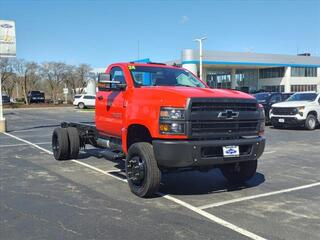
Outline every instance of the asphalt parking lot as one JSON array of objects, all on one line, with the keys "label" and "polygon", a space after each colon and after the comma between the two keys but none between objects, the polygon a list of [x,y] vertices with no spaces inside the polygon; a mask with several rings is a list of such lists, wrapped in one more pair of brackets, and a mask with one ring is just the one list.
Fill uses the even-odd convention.
[{"label": "asphalt parking lot", "polygon": [[51,153],[51,135],[53,130],[62,121],[93,122],[93,112],[80,112],[71,108],[57,108],[48,110],[5,110],[5,117],[8,122],[8,134],[0,134],[0,239],[7,239],[305,239],[320,239],[320,157],[319,153],[320,141],[320,128],[314,131],[298,130],[277,130],[270,127],[266,129],[267,144],[264,155],[260,158],[257,175],[244,186],[233,186],[228,184],[217,169],[205,173],[195,172],[172,173],[162,176],[161,196],[150,199],[141,199],[133,195],[124,181],[121,163],[105,160],[102,151],[88,148],[80,154],[80,159],[60,162],[55,161]]}]

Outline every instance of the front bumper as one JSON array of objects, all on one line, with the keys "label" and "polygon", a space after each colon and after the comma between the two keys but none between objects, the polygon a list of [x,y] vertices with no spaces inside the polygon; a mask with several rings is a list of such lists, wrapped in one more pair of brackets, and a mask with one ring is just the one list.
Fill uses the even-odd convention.
[{"label": "front bumper", "polygon": [[[305,119],[299,119],[295,117],[271,117],[271,124],[274,126],[278,125],[285,126],[300,126],[304,124],[305,123]],[[284,119],[284,122],[279,122],[279,119]]]},{"label": "front bumper", "polygon": [[[263,153],[265,146],[265,138],[261,137],[257,137],[255,138],[225,140],[203,140],[199,141],[185,140],[154,140],[153,143],[155,157],[160,168],[174,168],[197,167],[212,167],[216,165],[238,162],[253,160],[257,160]],[[231,145],[237,145],[240,149],[240,156],[238,157],[227,158],[223,157],[222,148],[224,146],[229,146]]]}]

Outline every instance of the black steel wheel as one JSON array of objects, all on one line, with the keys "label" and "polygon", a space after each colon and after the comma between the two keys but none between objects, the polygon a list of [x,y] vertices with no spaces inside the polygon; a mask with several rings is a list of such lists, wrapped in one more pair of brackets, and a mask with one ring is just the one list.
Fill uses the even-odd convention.
[{"label": "black steel wheel", "polygon": [[253,161],[240,162],[236,163],[226,164],[220,166],[220,169],[224,177],[230,182],[236,184],[241,184],[250,179],[255,175],[257,167],[257,160],[251,160]]},{"label": "black steel wheel", "polygon": [[69,127],[65,129],[67,129],[69,144],[69,158],[71,159],[75,159],[78,157],[80,148],[80,139],[78,130],[74,127]]},{"label": "black steel wheel", "polygon": [[55,128],[52,137],[52,149],[54,157],[57,160],[65,160],[69,159],[69,143],[67,130],[64,128]]},{"label": "black steel wheel", "polygon": [[136,195],[140,197],[152,197],[157,191],[159,187],[161,178],[161,173],[157,165],[153,150],[153,146],[149,143],[145,142],[139,142],[141,143],[136,143],[130,146],[126,160],[126,173],[129,186],[131,191]]}]

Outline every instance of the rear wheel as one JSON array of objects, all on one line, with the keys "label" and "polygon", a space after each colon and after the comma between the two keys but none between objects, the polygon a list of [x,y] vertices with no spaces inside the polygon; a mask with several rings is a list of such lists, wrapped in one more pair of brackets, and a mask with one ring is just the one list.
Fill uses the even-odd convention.
[{"label": "rear wheel", "polygon": [[312,114],[309,114],[307,117],[305,124],[305,128],[309,130],[313,130],[315,129],[317,125],[317,121],[316,117]]},{"label": "rear wheel", "polygon": [[257,167],[257,160],[253,160],[251,161],[241,162],[239,163],[225,164],[220,167],[220,169],[223,175],[228,181],[232,183],[239,184],[243,183],[251,178],[255,175]]},{"label": "rear wheel", "polygon": [[78,156],[80,148],[80,140],[79,133],[77,129],[73,127],[69,127],[65,129],[67,129],[69,144],[69,158],[72,159],[76,159]]},{"label": "rear wheel", "polygon": [[158,167],[154,154],[153,147],[150,143],[144,142],[132,144],[129,149],[128,154],[126,160],[126,173],[129,186],[132,192],[136,195],[140,197],[152,197],[157,191],[159,187],[161,178],[161,173]]},{"label": "rear wheel", "polygon": [[66,129],[67,128],[56,128],[53,133],[52,138],[52,147],[54,158],[57,160],[65,160],[69,158],[69,144],[68,133]]},{"label": "rear wheel", "polygon": [[78,108],[80,109],[84,109],[85,108],[85,104],[81,102],[78,104]]}]

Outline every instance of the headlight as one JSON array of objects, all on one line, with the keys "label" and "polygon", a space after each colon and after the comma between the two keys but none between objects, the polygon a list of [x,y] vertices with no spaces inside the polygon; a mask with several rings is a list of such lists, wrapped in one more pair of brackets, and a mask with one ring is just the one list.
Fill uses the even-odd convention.
[{"label": "headlight", "polygon": [[265,111],[263,105],[259,104],[259,114],[261,119],[265,119]]},{"label": "headlight", "polygon": [[185,118],[185,110],[180,108],[179,108],[161,107],[160,112],[160,119],[163,120],[184,120]]},{"label": "headlight", "polygon": [[185,119],[185,109],[181,108],[165,107],[161,107],[160,112],[159,130],[160,134],[164,134],[171,135],[169,134],[178,135],[184,135],[185,133],[185,123],[180,121]]},{"label": "headlight", "polygon": [[185,124],[183,123],[179,123],[173,122],[175,123],[160,123],[159,126],[159,130],[161,134],[176,134],[181,135],[185,134]]},{"label": "headlight", "polygon": [[298,112],[300,116],[303,116],[303,113],[305,108],[303,105],[302,107],[298,107],[297,109],[297,113]]}]

